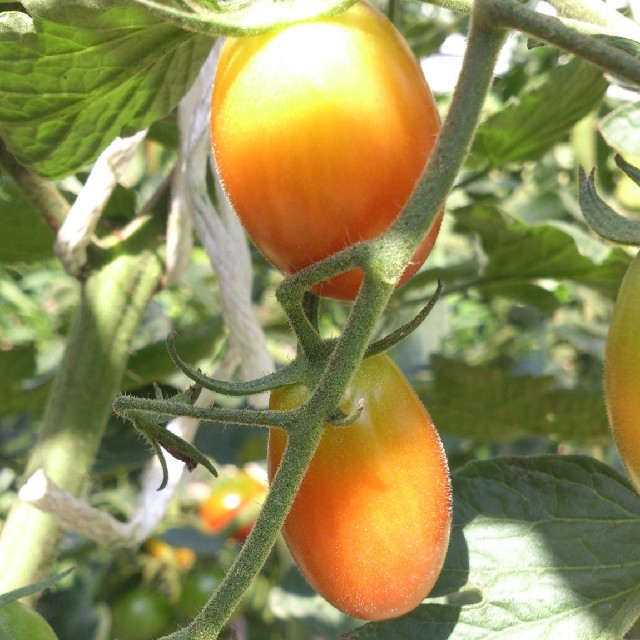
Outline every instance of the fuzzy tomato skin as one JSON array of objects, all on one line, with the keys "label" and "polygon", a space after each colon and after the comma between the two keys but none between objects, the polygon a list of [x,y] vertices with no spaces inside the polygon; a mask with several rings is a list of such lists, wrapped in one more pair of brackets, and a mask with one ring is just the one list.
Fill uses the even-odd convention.
[{"label": "fuzzy tomato skin", "polygon": [[[379,620],[399,616],[413,609],[428,595],[440,574],[448,545],[451,521],[451,489],[446,458],[439,437],[427,412],[404,376],[387,355],[365,359],[347,392],[341,408],[347,413],[355,409],[359,398],[364,399],[364,408],[359,420],[347,427],[326,426],[321,441],[283,528],[284,537],[299,568],[309,583],[334,606],[351,616],[367,620]],[[270,407],[274,409],[291,409],[301,404],[310,395],[306,386],[299,384],[276,390],[271,394]],[[270,429],[268,452],[268,474],[272,478],[281,460],[287,436],[283,430]]]},{"label": "fuzzy tomato skin", "polygon": [[13,601],[0,605],[0,640],[57,640],[57,637],[50,625],[42,616],[32,609],[21,602],[17,601]]},{"label": "fuzzy tomato skin", "polygon": [[[256,36],[228,39],[221,53],[212,95],[211,128],[214,153],[222,183],[236,211],[258,249],[282,272],[289,275],[357,242],[377,237],[390,226],[408,199],[433,148],[440,126],[435,102],[413,53],[387,18],[362,1],[337,16],[297,24]],[[354,299],[362,280],[361,271],[353,270],[316,285],[314,293],[339,299]],[[418,270],[432,249],[441,223],[441,213],[402,276],[401,284]]]},{"label": "fuzzy tomato skin", "polygon": [[606,342],[604,365],[604,385],[606,404],[612,432],[622,461],[636,489],[640,492],[640,253],[637,253],[622,281],[617,298]]}]

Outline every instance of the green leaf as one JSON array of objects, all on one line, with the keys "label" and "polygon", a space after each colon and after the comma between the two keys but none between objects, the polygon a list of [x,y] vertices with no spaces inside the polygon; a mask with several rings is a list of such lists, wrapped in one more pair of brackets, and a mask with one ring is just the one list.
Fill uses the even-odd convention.
[{"label": "green leaf", "polygon": [[61,3],[47,3],[30,0],[23,3],[33,14],[33,18],[17,11],[0,14],[0,134],[9,150],[24,164],[48,178],[63,177],[91,163],[116,136],[131,134],[166,116],[173,109],[192,82],[213,43],[210,38],[193,34],[158,20],[139,8],[119,6],[100,2],[89,4],[77,0]]},{"label": "green leaf", "polygon": [[221,2],[214,0],[130,0],[129,4],[136,4],[165,21],[172,22],[182,28],[210,35],[251,35],[298,21],[307,20],[322,16],[337,14],[354,4],[356,0],[296,0],[292,1],[272,0],[254,0],[250,2],[243,0],[225,0]]},{"label": "green leaf", "polygon": [[445,565],[432,596],[447,596],[448,604],[425,604],[400,619],[367,625],[342,637],[349,640],[407,640],[417,638],[436,640],[534,640],[547,639],[620,640],[637,615],[640,592],[640,499],[625,479],[609,467],[591,458],[576,456],[497,459],[473,462],[453,475],[454,511],[450,545]]},{"label": "green leaf", "polygon": [[54,234],[24,197],[23,193],[7,175],[3,174],[0,179],[0,262],[32,261],[49,257],[53,255]]},{"label": "green leaf", "polygon": [[615,248],[605,252],[603,260],[592,259],[580,252],[573,234],[555,224],[543,224],[528,226],[508,216],[495,207],[477,205],[453,212],[457,219],[456,230],[477,233],[488,258],[482,277],[474,285],[482,292],[513,294],[513,285],[529,284],[545,279],[570,281],[594,289],[614,300],[622,278],[631,259],[623,250]]},{"label": "green leaf", "polygon": [[533,80],[520,94],[518,98],[508,103],[502,110],[491,116],[480,125],[472,149],[472,155],[486,156],[495,167],[507,163],[536,159],[556,143],[564,138],[573,126],[597,106],[609,85],[600,70],[585,61],[576,58],[564,65],[557,67]]},{"label": "green leaf", "polygon": [[612,147],[621,154],[628,155],[640,155],[640,106],[636,103],[630,103],[619,106],[609,113],[600,120],[599,127],[602,134],[608,145]]},{"label": "green leaf", "polygon": [[57,586],[55,585],[72,572],[75,568],[71,567],[48,578],[18,589],[6,593],[0,594],[0,605],[9,602],[30,596],[49,588]]},{"label": "green leaf", "polygon": [[511,374],[502,367],[487,365],[472,365],[434,355],[431,361],[433,369],[433,386],[429,389],[418,389],[438,429],[445,433],[473,439],[478,442],[512,441],[527,435],[537,435],[555,440],[585,443],[601,443],[610,441],[607,418],[602,395],[584,390],[557,389],[553,376],[537,377]]}]

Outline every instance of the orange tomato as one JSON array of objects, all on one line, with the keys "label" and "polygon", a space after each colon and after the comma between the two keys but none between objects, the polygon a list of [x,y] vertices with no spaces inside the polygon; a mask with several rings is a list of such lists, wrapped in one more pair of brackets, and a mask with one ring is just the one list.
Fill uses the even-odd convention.
[{"label": "orange tomato", "polygon": [[[364,399],[364,409],[356,422],[346,427],[326,426],[321,441],[283,528],[284,537],[299,568],[310,584],[334,606],[351,616],[368,620],[379,620],[399,616],[416,607],[430,592],[440,574],[448,544],[451,520],[451,489],[446,458],[438,435],[427,412],[404,376],[388,356],[382,355],[365,360],[355,377],[340,408],[347,413],[354,411],[360,398]],[[308,387],[298,384],[274,390],[269,405],[274,409],[292,409],[309,397]],[[270,429],[268,452],[268,472],[271,479],[280,464],[287,437],[285,431]]]},{"label": "orange tomato", "polygon": [[231,537],[240,542],[244,541],[252,529],[254,521],[233,528],[234,523],[239,520],[243,512],[253,503],[262,503],[266,495],[267,486],[245,471],[241,471],[237,476],[216,481],[213,491],[208,499],[200,505],[200,516],[207,530],[211,533],[217,534],[228,527],[232,528]]},{"label": "orange tomato", "polygon": [[[387,18],[362,1],[340,15],[291,25],[274,32],[227,40],[221,53],[212,95],[211,130],[216,163],[225,191],[257,248],[282,272],[289,275],[357,242],[376,238],[390,226],[408,199],[434,146],[440,125],[434,99],[412,52]],[[363,278],[360,270],[352,270],[317,285],[313,290],[320,295],[341,299],[354,299]],[[433,247],[441,222],[441,212],[402,276],[401,284],[418,270]]]}]

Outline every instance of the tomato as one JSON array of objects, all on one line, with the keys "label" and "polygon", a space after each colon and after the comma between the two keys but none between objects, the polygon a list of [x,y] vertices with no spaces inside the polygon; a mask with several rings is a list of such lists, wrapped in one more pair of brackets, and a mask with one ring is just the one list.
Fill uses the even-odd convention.
[{"label": "tomato", "polygon": [[637,490],[640,492],[640,253],[636,255],[622,281],[615,306],[606,342],[604,365],[604,384],[607,409],[612,432],[622,460],[631,479]]},{"label": "tomato", "polygon": [[[347,427],[326,426],[321,441],[283,528],[284,537],[299,568],[309,583],[334,606],[351,616],[367,620],[379,620],[398,616],[416,607],[430,592],[442,568],[448,544],[451,520],[451,489],[446,458],[440,439],[427,412],[404,376],[387,355],[366,359],[356,374],[340,408],[348,413],[355,409],[360,398],[364,399],[364,409],[356,422]],[[302,383],[274,390],[269,405],[274,409],[291,409],[302,403],[310,394]],[[286,432],[274,428],[270,430],[268,450],[268,471],[271,479],[280,463],[286,441]]]},{"label": "tomato", "polygon": [[[237,476],[216,481],[214,490],[210,496],[200,507],[200,516],[205,526],[209,532],[216,534],[240,520],[244,511],[251,506],[263,502],[267,491],[266,485],[245,471],[240,471]],[[230,536],[237,541],[241,542],[245,540],[252,528],[255,520],[246,524],[237,526]]]},{"label": "tomato", "polygon": [[41,615],[21,602],[17,601],[14,601],[0,605],[0,640],[57,640],[57,637],[52,628]]},{"label": "tomato", "polygon": [[113,604],[112,611],[113,631],[117,640],[151,640],[159,636],[167,630],[173,618],[170,604],[167,598],[160,593],[140,587],[126,593]]},{"label": "tomato", "polygon": [[177,567],[181,571],[186,571],[194,565],[196,558],[196,554],[194,550],[187,547],[174,547],[162,540],[157,538],[150,538],[145,545],[145,550],[153,557],[168,565]]},{"label": "tomato", "polygon": [[[281,271],[288,275],[358,242],[377,237],[390,226],[408,199],[434,146],[440,125],[434,99],[413,54],[390,21],[363,1],[337,16],[294,24],[274,32],[227,40],[221,52],[212,96],[211,127],[214,154],[222,183],[236,211],[258,249]],[[339,299],[354,299],[362,279],[361,271],[353,270],[315,286],[315,293]],[[404,273],[402,283],[418,270],[432,249],[439,230],[441,213]]]},{"label": "tomato", "polygon": [[187,574],[182,585],[178,607],[181,617],[186,620],[193,618],[204,606],[220,583],[224,577],[224,572],[217,568],[199,567]]}]

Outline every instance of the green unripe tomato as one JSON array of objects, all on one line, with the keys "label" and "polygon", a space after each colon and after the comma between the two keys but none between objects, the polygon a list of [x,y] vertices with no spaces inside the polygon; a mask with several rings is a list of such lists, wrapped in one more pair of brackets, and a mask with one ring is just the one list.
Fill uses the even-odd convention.
[{"label": "green unripe tomato", "polygon": [[180,615],[185,620],[189,620],[202,610],[202,609],[224,577],[224,572],[220,569],[203,567],[199,567],[187,574],[183,583],[178,606]]},{"label": "green unripe tomato", "polygon": [[13,601],[8,603],[0,605],[0,640],[57,640],[57,637],[52,628],[42,616],[35,611],[19,601]]},{"label": "green unripe tomato", "polygon": [[166,597],[159,593],[143,588],[137,588],[121,596],[114,604],[112,609],[113,625],[113,630],[117,640],[152,640],[163,634],[167,629],[172,620],[172,614],[171,607]]}]

